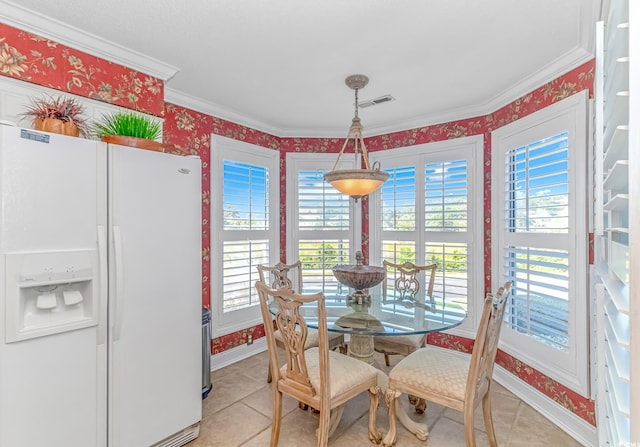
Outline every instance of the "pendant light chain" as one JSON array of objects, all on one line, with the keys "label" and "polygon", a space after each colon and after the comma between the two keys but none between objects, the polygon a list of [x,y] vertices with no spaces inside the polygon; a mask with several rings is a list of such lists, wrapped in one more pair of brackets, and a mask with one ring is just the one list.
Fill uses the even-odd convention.
[{"label": "pendant light chain", "polygon": [[354,90],[355,90],[355,118],[358,118],[359,105],[358,94],[359,88],[356,87]]}]

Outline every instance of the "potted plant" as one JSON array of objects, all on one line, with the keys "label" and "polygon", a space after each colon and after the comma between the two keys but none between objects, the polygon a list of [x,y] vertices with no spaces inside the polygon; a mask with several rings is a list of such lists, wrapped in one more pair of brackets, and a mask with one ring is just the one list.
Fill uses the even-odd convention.
[{"label": "potted plant", "polygon": [[93,128],[97,136],[103,141],[110,143],[163,152],[164,148],[163,144],[155,140],[159,139],[162,135],[162,131],[160,122],[147,115],[133,111],[121,111],[103,115],[100,120],[93,124]]},{"label": "potted plant", "polygon": [[26,108],[25,112],[21,113],[20,116],[31,117],[34,129],[39,130],[67,135],[88,137],[90,128],[86,119],[82,115],[85,111],[83,106],[74,98],[65,96],[59,96],[57,97],[49,96],[36,99],[32,99],[30,104]]}]

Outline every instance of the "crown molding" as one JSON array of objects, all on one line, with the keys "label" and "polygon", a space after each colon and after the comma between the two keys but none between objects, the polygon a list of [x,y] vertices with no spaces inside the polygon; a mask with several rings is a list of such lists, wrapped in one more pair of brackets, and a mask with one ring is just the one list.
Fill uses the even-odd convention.
[{"label": "crown molding", "polygon": [[0,0],[0,21],[6,24],[27,32],[41,36],[67,46],[155,77],[165,82],[173,77],[180,70],[178,68],[138,52],[133,51],[125,47],[106,40],[59,21],[27,9],[12,2],[4,0]]},{"label": "crown molding", "polygon": [[237,124],[242,125],[280,138],[282,130],[261,121],[256,120],[246,115],[239,112],[214,103],[174,89],[169,87],[165,86],[164,93],[166,102],[190,109],[221,119]]},{"label": "crown molding", "polygon": [[535,90],[593,59],[596,56],[582,47],[578,47],[573,50],[566,53],[527,77],[519,81],[518,84],[500,94],[487,102],[487,107],[488,111],[485,114],[494,112],[523,96]]}]

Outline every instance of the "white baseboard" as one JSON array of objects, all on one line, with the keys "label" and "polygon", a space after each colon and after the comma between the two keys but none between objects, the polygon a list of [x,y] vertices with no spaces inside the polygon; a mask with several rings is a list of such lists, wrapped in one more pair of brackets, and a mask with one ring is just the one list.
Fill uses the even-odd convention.
[{"label": "white baseboard", "polygon": [[493,376],[495,380],[527,404],[529,405],[577,441],[587,447],[597,447],[597,433],[596,428],[572,412],[561,406],[550,398],[517,377],[496,363]]},{"label": "white baseboard", "polygon": [[243,344],[239,346],[211,356],[211,371],[217,370],[241,360],[245,359],[259,353],[267,350],[266,337],[261,337],[252,343],[251,345]]}]

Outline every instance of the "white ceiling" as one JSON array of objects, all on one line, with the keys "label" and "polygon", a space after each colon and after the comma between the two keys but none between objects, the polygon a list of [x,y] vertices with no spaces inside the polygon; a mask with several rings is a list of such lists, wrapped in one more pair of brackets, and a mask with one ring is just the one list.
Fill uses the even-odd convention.
[{"label": "white ceiling", "polygon": [[353,114],[353,92],[343,82],[349,74],[361,73],[370,77],[369,85],[360,91],[360,101],[390,94],[397,100],[360,110],[365,137],[489,113],[570,69],[592,58],[594,22],[598,19],[600,0],[181,0],[21,0],[14,2],[0,0],[0,21],[115,61],[124,60],[129,66],[159,77],[173,76],[166,83],[166,100],[279,136],[345,137]]}]

